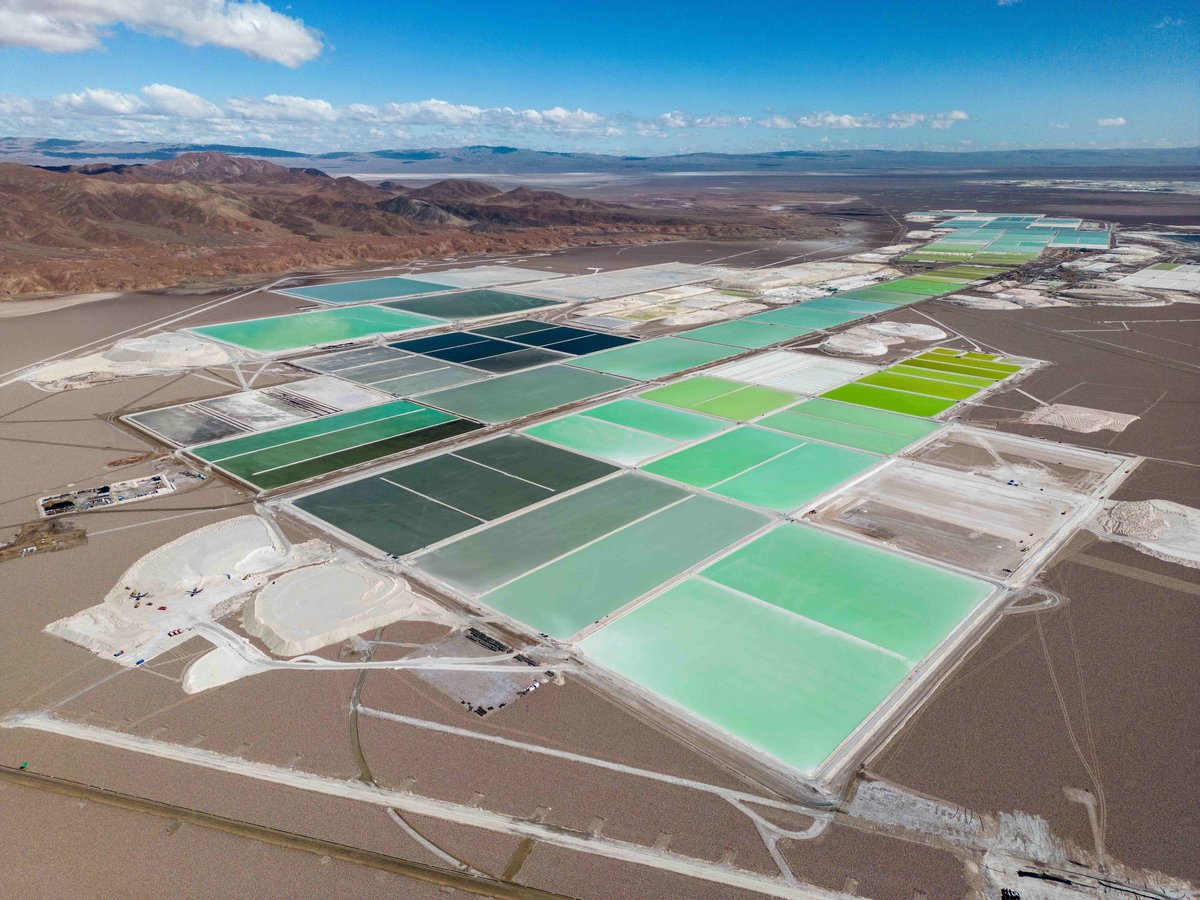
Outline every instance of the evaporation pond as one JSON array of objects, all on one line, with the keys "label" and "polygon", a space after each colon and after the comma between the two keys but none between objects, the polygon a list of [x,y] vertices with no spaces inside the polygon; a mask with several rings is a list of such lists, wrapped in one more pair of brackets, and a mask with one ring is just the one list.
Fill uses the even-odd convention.
[{"label": "evaporation pond", "polygon": [[478,421],[495,424],[517,419],[622,388],[630,383],[627,379],[557,364],[552,364],[462,386],[423,395],[423,402]]},{"label": "evaporation pond", "polygon": [[383,305],[388,307],[450,320],[481,318],[527,311],[556,305],[556,301],[534,298],[508,292],[486,289],[480,289],[442,295],[394,301]]},{"label": "evaporation pond", "polygon": [[778,527],[586,637],[579,645],[589,657],[705,720],[726,733],[805,773],[813,773],[867,718],[925,656],[977,607],[992,589],[989,584],[802,526],[791,524]]},{"label": "evaporation pond", "polygon": [[552,443],[625,465],[635,465],[649,458],[673,451],[686,442],[714,434],[729,426],[723,420],[632,399],[624,399],[526,429],[524,433]]},{"label": "evaporation pond", "polygon": [[372,306],[357,306],[196,327],[191,330],[200,335],[257,352],[269,353],[303,348],[323,344],[359,339],[379,334],[394,334],[442,324],[442,320],[407,312]]},{"label": "evaporation pond", "polygon": [[404,466],[313,493],[294,501],[296,507],[390,555],[404,555],[613,473],[616,467],[514,435],[506,435],[484,442],[463,447]]},{"label": "evaporation pond", "polygon": [[648,464],[644,470],[739,501],[779,512],[790,512],[878,463],[877,457],[856,451],[817,442],[809,442],[776,431],[746,426],[715,437]]},{"label": "evaporation pond", "polygon": [[770,521],[765,515],[709,497],[693,496],[604,537],[481,597],[480,602],[542,633],[563,640],[597,620],[617,610],[766,525]]},{"label": "evaporation pond", "polygon": [[663,337],[598,352],[571,362],[573,366],[644,381],[660,378],[735,355],[737,350],[719,345],[673,337]]},{"label": "evaporation pond", "polygon": [[447,291],[446,286],[403,277],[385,277],[379,278],[281,289],[279,293],[300,298],[331,304],[342,304],[387,299],[417,294]]}]

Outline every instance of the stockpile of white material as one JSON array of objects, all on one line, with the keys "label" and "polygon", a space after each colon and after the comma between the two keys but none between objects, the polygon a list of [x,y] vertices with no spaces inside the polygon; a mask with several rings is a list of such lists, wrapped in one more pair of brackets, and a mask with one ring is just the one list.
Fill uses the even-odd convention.
[{"label": "stockpile of white material", "polygon": [[1138,420],[1139,416],[1064,404],[1055,403],[1041,406],[1023,415],[1020,421],[1035,425],[1045,425],[1082,433],[1093,433],[1101,430],[1124,431],[1129,425]]},{"label": "stockpile of white material", "polygon": [[1105,538],[1128,545],[1157,558],[1195,568],[1200,568],[1200,510],[1164,500],[1116,501],[1107,503],[1089,526],[1091,530]]},{"label": "stockpile of white material", "polygon": [[127,377],[169,373],[188,369],[224,365],[232,361],[230,351],[216,344],[185,333],[165,333],[119,341],[106,351],[47,364],[25,375],[23,379],[37,386],[53,390],[62,390],[88,387]]},{"label": "stockpile of white material", "polygon": [[995,296],[977,296],[966,294],[953,294],[941,299],[960,306],[976,309],[1010,311],[1024,308],[1014,300],[1003,299]]},{"label": "stockpile of white material", "polygon": [[46,631],[124,665],[138,665],[189,639],[196,625],[211,622],[235,610],[249,594],[280,573],[332,557],[332,549],[320,540],[292,546],[270,521],[249,514],[202,528],[151,551],[132,565],[99,604],[46,626]]},{"label": "stockpile of white material", "polygon": [[1130,265],[1141,265],[1157,259],[1162,256],[1162,252],[1154,247],[1142,244],[1131,244],[1122,240],[1120,245],[1101,254],[1088,257],[1092,262],[1107,262],[1122,263]]},{"label": "stockpile of white material", "polygon": [[411,592],[403,579],[374,570],[346,553],[337,560],[285,573],[263,587],[243,610],[242,624],[247,633],[262,640],[273,653],[287,657],[308,653],[358,634],[378,628],[399,620],[450,620],[447,613],[430,600]]},{"label": "stockpile of white material", "polygon": [[[861,252],[847,257],[850,261],[865,262],[886,262],[894,258],[909,253],[921,245],[919,239],[917,243],[904,243],[875,248],[874,250]],[[911,232],[906,236],[915,238],[919,235],[928,236],[921,239],[926,240],[934,238],[936,233],[930,231],[923,232]]]},{"label": "stockpile of white material", "polygon": [[948,336],[945,331],[935,326],[919,323],[915,323],[888,321],[881,321],[868,323],[860,327],[868,332],[888,338],[898,338],[897,344],[908,340],[923,342],[942,340]]},{"label": "stockpile of white material", "polygon": [[934,326],[915,323],[884,321],[856,326],[828,337],[819,346],[823,351],[832,355],[857,357],[870,356],[880,356],[886,354],[891,346],[903,344],[909,341],[924,342],[943,340],[948,336],[946,332]]},{"label": "stockpile of white material", "polygon": [[846,331],[833,334],[820,343],[820,349],[827,353],[837,356],[866,357],[882,356],[888,352],[888,341],[883,337],[858,328],[853,328]]},{"label": "stockpile of white material", "polygon": [[887,270],[885,266],[877,263],[859,263],[835,261],[818,261],[764,269],[751,269],[745,270],[729,269],[716,280],[717,287],[734,290],[757,291],[800,285],[815,285],[837,280],[874,274],[877,280],[887,277],[898,277],[900,273]]},{"label": "stockpile of white material", "polygon": [[826,296],[828,292],[821,288],[817,288],[798,286],[775,288],[768,289],[762,292],[759,299],[768,304],[775,305],[787,305]]}]

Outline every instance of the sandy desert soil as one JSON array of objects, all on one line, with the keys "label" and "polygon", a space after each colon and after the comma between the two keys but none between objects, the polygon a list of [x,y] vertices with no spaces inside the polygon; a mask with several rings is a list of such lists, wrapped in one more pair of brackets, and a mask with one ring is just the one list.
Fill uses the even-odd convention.
[{"label": "sandy desert soil", "polygon": [[[253,511],[248,495],[216,479],[198,489],[82,517],[89,541],[72,550],[0,563],[0,605],[7,623],[0,662],[0,710],[56,709],[75,721],[341,779],[362,778],[364,762],[380,784],[611,836],[768,874],[773,864],[751,823],[726,802],[685,790],[480,740],[489,736],[527,742],[728,788],[758,790],[745,780],[577,681],[550,685],[483,719],[409,673],[268,672],[208,693],[184,696],[178,683],[188,662],[207,648],[190,641],[143,669],[127,672],[40,631],[45,624],[94,603],[137,557],[193,529]],[[1007,615],[914,719],[866,765],[874,775],[987,816],[1017,810],[1044,816],[1056,833],[1090,852],[1095,844],[1085,809],[1062,793],[1065,786],[1103,795],[1105,851],[1116,860],[1198,880],[1192,848],[1200,841],[1192,748],[1200,737],[1190,708],[1200,686],[1182,665],[1196,639],[1194,572],[1082,535],[1061,552],[1043,580],[1064,602],[1048,610]],[[982,345],[1055,363],[967,414],[972,424],[1178,461],[1146,463],[1117,495],[1118,499],[1160,498],[1200,507],[1195,441],[1186,414],[1200,394],[1195,351],[1174,340],[1163,310],[1034,310],[991,314],[932,302],[888,317],[968,335]],[[131,871],[145,883],[201,871],[214,853],[243,863],[227,884],[233,889],[276,878],[280,897],[321,895],[333,882],[426,897],[428,886],[388,871],[186,823],[178,828],[146,812],[119,811],[0,781],[18,827],[0,865],[28,896],[41,892],[47,860],[63,858],[62,884],[128,894]],[[29,731],[0,730],[0,763],[235,819],[431,865],[446,865],[377,809]],[[20,382],[0,386],[0,443],[5,459],[0,526],[10,530],[33,517],[33,498],[56,489],[152,472],[157,447],[107,419],[110,413],[229,393],[234,383],[227,371],[133,379],[80,391],[46,395]],[[780,845],[796,871],[825,889],[878,897],[960,896],[978,889],[978,854],[864,829],[862,822],[839,820],[814,840]],[[569,896],[740,896],[733,889],[601,859],[440,823],[413,821],[429,841],[489,873]],[[9,320],[0,335],[7,370],[218,301],[220,297],[127,295]],[[530,258],[524,264],[552,271],[732,257],[749,266],[852,252],[785,243],[695,241],[665,245],[593,248]],[[1060,434],[1016,420],[1042,400],[1101,405],[1140,416],[1124,433]],[[293,310],[297,301],[261,292],[206,311],[188,325]],[[877,209],[846,235],[856,246],[892,240],[887,216]],[[353,696],[372,709],[463,729],[464,734],[435,733],[374,715],[349,715]],[[381,637],[401,643],[433,637],[416,626],[391,626]],[[1080,334],[1116,316],[1131,323],[1129,331]]]}]

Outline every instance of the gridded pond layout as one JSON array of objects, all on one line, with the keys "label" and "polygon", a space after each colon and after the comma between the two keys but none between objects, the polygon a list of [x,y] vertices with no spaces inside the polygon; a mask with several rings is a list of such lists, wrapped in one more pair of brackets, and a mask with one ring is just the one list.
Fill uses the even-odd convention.
[{"label": "gridded pond layout", "polygon": [[478,289],[467,291],[388,302],[380,305],[387,307],[449,320],[474,319],[517,313],[557,305],[555,301],[529,297],[514,293],[488,289]]},{"label": "gridded pond layout", "polygon": [[823,393],[822,397],[847,403],[915,416],[933,417],[975,396],[1001,381],[1022,371],[1026,364],[1004,359],[994,354],[960,351],[943,348],[923,353]]},{"label": "gridded pond layout", "polygon": [[721,267],[669,262],[578,276],[570,276],[523,287],[522,292],[563,302],[590,302],[602,299],[620,297],[715,279],[727,273]]},{"label": "gridded pond layout", "polygon": [[785,523],[582,639],[579,646],[590,658],[713,727],[807,775],[812,775],[943,640],[991,594],[992,585],[801,525]]},{"label": "gridded pond layout", "polygon": [[443,320],[402,311],[375,306],[357,306],[195,327],[190,330],[196,334],[251,351],[262,353],[275,353],[387,334],[395,334],[444,324]]},{"label": "gridded pond layout", "polygon": [[554,325],[531,320],[521,320],[465,331],[451,332],[393,343],[392,348],[447,362],[456,363],[495,374],[511,372],[550,362],[569,360],[574,357],[610,348],[636,343],[635,339],[572,327]]},{"label": "gridded pond layout", "polygon": [[1081,231],[1082,219],[1052,218],[1037,215],[972,214],[954,216],[933,226],[943,232],[938,238],[902,258],[906,262],[967,261],[1015,266],[1035,260],[1048,247],[1101,250],[1109,248],[1110,236],[1107,231]]},{"label": "gridded pond layout", "polygon": [[624,465],[635,465],[645,460],[677,449],[684,444],[710,436],[732,426],[724,420],[670,408],[635,399],[623,399],[525,429],[523,433],[551,443]]},{"label": "gridded pond layout", "polygon": [[785,350],[775,350],[717,366],[706,370],[706,375],[802,394],[818,393],[875,371],[876,366],[849,360],[835,359]]},{"label": "gridded pond layout", "polygon": [[298,509],[317,517],[333,527],[393,556],[405,555],[613,473],[614,466],[518,436],[506,435],[303,496],[292,502]]},{"label": "gridded pond layout", "polygon": [[521,418],[617,390],[632,384],[626,379],[574,368],[564,365],[548,365],[424,395],[421,401],[464,417],[491,424],[497,424]]},{"label": "gridded pond layout", "polygon": [[568,355],[579,356],[629,344],[637,343],[634,338],[619,336],[578,327],[558,325],[529,319],[525,319],[474,329],[476,333],[533,347],[539,347]]},{"label": "gridded pond layout", "polygon": [[798,398],[790,392],[703,375],[699,375],[643,392],[641,398],[662,404],[738,421],[747,421],[794,403]]},{"label": "gridded pond layout", "polygon": [[596,353],[570,363],[574,366],[643,381],[655,380],[736,355],[741,351],[735,348],[677,337],[662,337]]},{"label": "gridded pond layout", "polygon": [[253,434],[230,438],[190,449],[188,453],[230,475],[261,490],[271,490],[476,430],[481,425],[410,401],[398,400]]},{"label": "gridded pond layout", "polygon": [[1019,488],[990,478],[954,472],[943,468],[901,461],[874,473],[826,501],[808,517],[817,522],[905,551],[1003,581],[1012,577],[1043,544],[1065,526],[1082,502],[1082,497]]},{"label": "gridded pond layout", "polygon": [[172,407],[127,415],[122,419],[168,443],[181,447],[212,441],[235,434],[263,430],[379,403],[390,399],[386,394],[327,375],[315,377],[256,390],[246,391]]},{"label": "gridded pond layout", "polygon": [[284,288],[276,292],[289,296],[329,304],[347,304],[396,298],[417,294],[444,292],[450,289],[444,285],[406,277],[386,277],[325,284]]},{"label": "gridded pond layout", "polygon": [[485,372],[385,346],[372,346],[291,361],[296,365],[315,371],[335,374],[340,378],[400,397],[412,397],[427,392],[480,380],[488,376]]},{"label": "gridded pond layout", "polygon": [[810,308],[805,304],[798,304],[791,306],[781,307],[747,317],[742,322],[788,326],[801,330],[800,333],[808,333],[838,326],[862,318],[861,314]]},{"label": "gridded pond layout", "polygon": [[820,398],[802,402],[759,420],[759,426],[856,449],[887,455],[893,454],[939,430],[943,425],[928,420]]},{"label": "gridded pond layout", "polygon": [[689,331],[685,333],[687,339],[707,342],[745,349],[758,349],[804,336],[810,332],[810,328],[765,322],[757,322],[746,319],[709,325]]},{"label": "gridded pond layout", "polygon": [[870,468],[881,460],[876,456],[823,443],[804,440],[793,435],[751,426],[743,426],[660,458],[644,466],[645,471],[745,503],[782,513],[792,512],[813,499]]},{"label": "gridded pond layout", "polygon": [[718,499],[694,494],[681,486],[627,472],[568,495],[418,556],[415,565],[434,580],[537,631],[563,640],[770,524],[769,516]]}]

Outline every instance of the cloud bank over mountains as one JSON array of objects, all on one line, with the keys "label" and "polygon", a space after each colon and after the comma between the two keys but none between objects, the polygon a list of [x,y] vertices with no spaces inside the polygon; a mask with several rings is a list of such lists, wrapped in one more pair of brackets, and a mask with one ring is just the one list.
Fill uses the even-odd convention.
[{"label": "cloud bank over mountains", "polygon": [[561,141],[599,142],[633,138],[651,141],[724,131],[760,131],[766,136],[783,130],[834,131],[925,128],[943,130],[970,118],[965,111],[868,114],[807,113],[795,116],[698,113],[676,110],[649,117],[623,113],[608,114],[560,106],[546,108],[486,107],[437,99],[337,105],[324,99],[278,94],[255,97],[229,97],[220,104],[178,86],[153,82],[132,93],[93,86],[42,100],[0,94],[0,130],[12,135],[46,135],[93,139],[272,141],[315,150],[394,144],[398,141],[417,141],[436,146],[545,137]]}]

